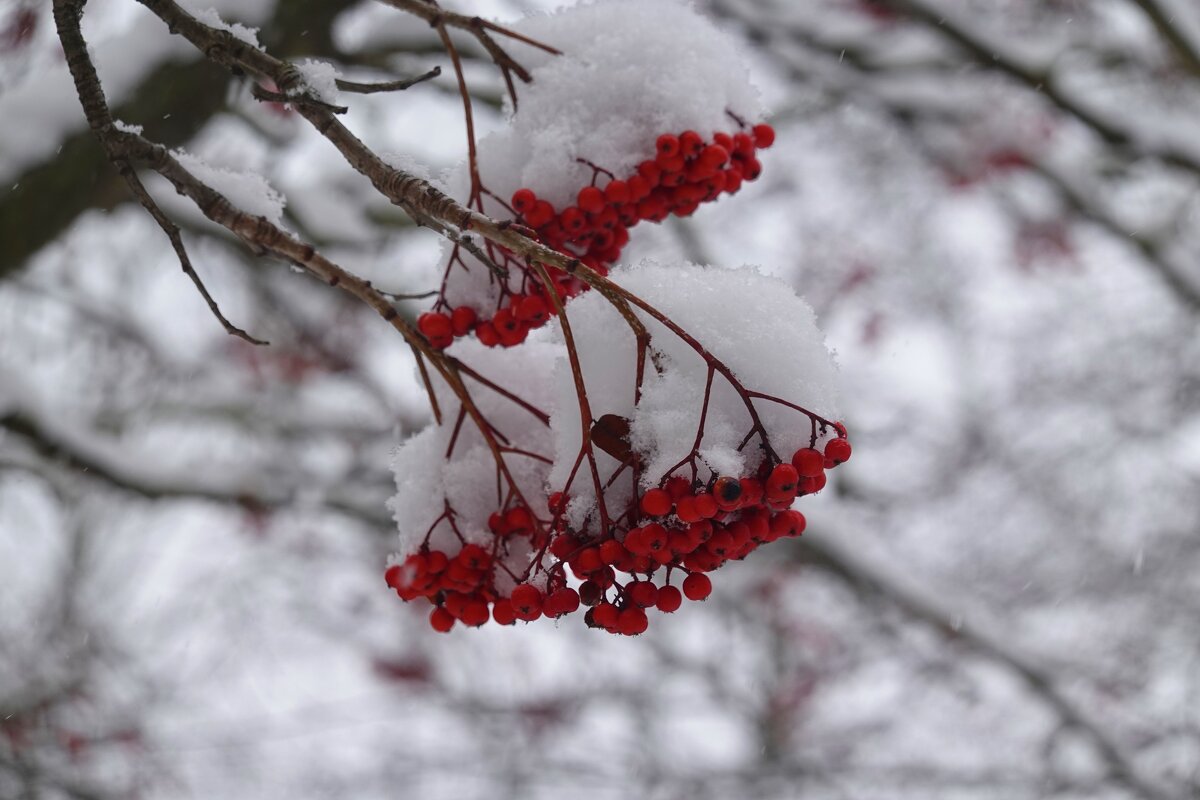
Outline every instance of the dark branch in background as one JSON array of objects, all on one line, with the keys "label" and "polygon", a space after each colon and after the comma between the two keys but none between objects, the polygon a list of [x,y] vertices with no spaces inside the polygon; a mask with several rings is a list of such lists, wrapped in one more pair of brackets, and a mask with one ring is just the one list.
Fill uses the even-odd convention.
[{"label": "dark branch in background", "polygon": [[103,91],[87,53],[87,46],[79,28],[79,17],[82,11],[82,3],[56,3],[54,7],[54,16],[67,59],[67,65],[77,85],[89,84],[89,93],[80,95],[89,124],[98,135],[109,159],[116,165],[120,175],[134,195],[167,236],[180,261],[183,270],[198,288],[210,310],[228,333],[253,344],[265,344],[231,323],[223,314],[192,265],[182,241],[179,228],[161,209],[146,190],[128,161],[112,147],[112,139],[104,134],[115,130]]},{"label": "dark branch in background", "polygon": [[412,78],[380,83],[362,83],[340,79],[336,81],[337,88],[348,93],[370,94],[405,90],[413,86],[441,75],[441,67],[435,67],[425,73]]},{"label": "dark branch in background", "polygon": [[[221,486],[183,479],[172,479],[152,470],[142,470],[130,464],[123,464],[98,452],[99,445],[88,445],[65,429],[46,424],[34,414],[12,411],[0,417],[0,428],[27,442],[38,455],[50,462],[100,481],[115,489],[152,501],[163,500],[194,500],[236,506],[253,511],[270,511],[293,505],[296,500],[292,493],[252,487],[246,482]],[[386,515],[340,499],[328,498],[322,503],[326,508],[359,520],[371,526],[389,528]],[[0,468],[18,466],[13,463],[0,463]]]},{"label": "dark branch in background", "polygon": [[[887,118],[909,137],[915,147],[933,164],[944,165],[944,159],[926,142],[921,130],[921,122],[934,117],[934,109],[891,98],[873,89],[869,77],[877,69],[862,48],[850,43],[832,43],[822,41],[801,27],[783,20],[775,20],[769,25],[758,15],[747,13],[741,3],[714,2],[714,10],[741,23],[752,39],[763,44],[776,61],[798,81],[823,84],[822,89],[839,100],[867,105]],[[1120,242],[1132,244],[1178,299],[1194,311],[1200,311],[1200,281],[1190,280],[1183,269],[1172,260],[1163,241],[1129,229],[1104,207],[1101,198],[1074,185],[1047,164],[1041,164],[1028,155],[1032,169],[1079,218],[1098,227]],[[831,81],[814,71],[804,70],[784,57],[772,43],[784,37],[830,60],[841,74],[848,74],[852,81]],[[983,50],[975,48],[968,51],[977,60],[982,58]],[[1126,151],[1125,156],[1139,155]]]},{"label": "dark branch in background", "polygon": [[1084,734],[1104,759],[1111,778],[1142,797],[1154,800],[1172,800],[1174,795],[1147,782],[1102,727],[1089,719],[1058,689],[1052,676],[984,633],[965,623],[952,623],[953,615],[915,593],[903,588],[821,539],[807,537],[796,545],[799,559],[835,575],[850,584],[860,595],[880,597],[912,619],[930,627],[949,640],[960,643],[979,656],[1000,664],[1021,678],[1031,692],[1053,710],[1066,725]]},{"label": "dark branch in background", "polygon": [[[65,138],[59,151],[40,164],[30,166],[14,180],[16,187],[0,193],[0,279],[21,269],[31,256],[55,239],[82,213],[91,208],[111,210],[127,200],[123,179],[106,168],[106,155],[96,148],[91,131],[82,130]],[[230,78],[205,59],[181,63],[172,62],[161,65],[129,92],[127,101],[113,109],[113,116],[127,123],[142,124],[164,145],[177,148],[193,138],[213,117],[226,108]],[[261,35],[265,45],[287,57],[303,55],[342,58],[331,37],[333,19],[354,4],[353,0],[287,0],[276,3],[272,18],[264,26]]]}]

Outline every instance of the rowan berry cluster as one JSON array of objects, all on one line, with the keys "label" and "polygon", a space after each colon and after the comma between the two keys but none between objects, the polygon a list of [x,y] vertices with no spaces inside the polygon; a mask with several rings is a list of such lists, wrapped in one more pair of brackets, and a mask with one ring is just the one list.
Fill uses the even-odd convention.
[{"label": "rowan berry cluster", "polygon": [[[653,157],[639,163],[634,173],[620,178],[600,166],[588,163],[593,171],[592,182],[578,191],[575,204],[558,209],[527,186],[514,192],[507,207],[516,221],[531,230],[537,240],[557,251],[571,255],[602,275],[617,262],[634,226],[643,221],[660,222],[671,215],[686,217],[694,213],[699,205],[739,191],[744,182],[757,179],[763,169],[756,152],[772,145],[776,134],[770,125],[764,123],[734,133],[716,132],[708,141],[693,130],[658,136]],[[469,305],[451,306],[442,294],[433,310],[420,316],[418,326],[434,347],[443,348],[473,331],[480,342],[490,347],[517,345],[552,316],[554,305],[546,289],[528,269],[503,248],[492,246],[490,256],[508,271],[521,276],[522,290],[514,291],[501,282],[498,307],[489,319]],[[585,290],[587,285],[560,270],[550,268],[555,290],[563,302]],[[463,268],[460,254],[456,253],[446,269]]]},{"label": "rowan berry cluster", "polygon": [[[404,601],[424,597],[435,605],[429,622],[436,631],[447,632],[457,623],[479,627],[491,619],[504,626],[545,617],[557,619],[586,607],[585,624],[614,634],[637,635],[647,630],[651,608],[669,614],[679,609],[683,599],[702,601],[713,591],[709,574],[729,561],[743,559],[763,544],[802,535],[807,524],[804,515],[790,508],[797,498],[818,492],[826,485],[826,472],[850,458],[851,446],[840,424],[822,451],[812,446],[796,450],[789,463],[763,464],[753,476],[712,476],[705,482],[675,474],[637,496],[605,529],[572,529],[564,512],[570,498],[559,492],[548,497],[549,524],[543,527],[528,508],[518,505],[492,515],[488,525],[495,537],[492,552],[477,544],[465,544],[453,558],[438,550],[423,550],[388,568],[385,579]],[[515,546],[529,553],[527,572],[516,576],[504,565]],[[528,579],[536,572],[545,573],[541,586]],[[578,589],[568,585],[567,570],[579,582]]]}]

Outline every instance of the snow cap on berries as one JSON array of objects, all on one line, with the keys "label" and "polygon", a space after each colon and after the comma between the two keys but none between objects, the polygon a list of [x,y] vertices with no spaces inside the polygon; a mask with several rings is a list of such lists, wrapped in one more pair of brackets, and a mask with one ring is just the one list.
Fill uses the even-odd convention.
[{"label": "snow cap on berries", "polygon": [[[750,267],[735,269],[648,261],[613,272],[614,280],[689,332],[714,357],[727,365],[746,389],[779,398],[832,421],[837,418],[836,369],[810,306],[782,281]],[[617,311],[600,293],[587,293],[571,301],[565,310],[574,335],[593,417],[612,414],[630,420],[629,442],[643,464],[643,487],[654,486],[692,450],[699,424],[709,365],[692,347],[642,310],[634,310],[648,329],[661,374],[648,357],[640,402],[634,405],[636,352],[634,335]],[[720,373],[713,376],[709,407],[699,448],[702,480],[712,475],[747,475],[757,467],[763,455],[756,436],[739,449],[752,425],[746,405]],[[555,377],[557,395],[553,419],[556,459],[549,478],[552,487],[563,487],[581,447],[581,424],[569,362],[560,358]],[[807,416],[787,406],[756,397],[753,402],[775,451],[785,460],[799,448],[808,447],[814,429]],[[578,524],[595,502],[590,480],[577,477],[571,486],[573,523]],[[619,461],[601,451],[602,479],[619,465]],[[828,429],[819,435],[833,438],[834,430]]]},{"label": "snow cap on berries", "polygon": [[[437,522],[449,504],[455,513],[455,525],[466,542],[484,545],[490,550],[493,537],[488,525],[489,516],[500,508],[504,498],[497,496],[497,466],[492,453],[469,416],[456,426],[461,404],[434,369],[429,370],[442,415],[442,425],[433,424],[401,443],[391,463],[398,491],[388,503],[400,531],[399,560],[419,550],[431,526],[430,548],[457,552],[461,544],[447,521]],[[560,349],[554,345],[532,341],[519,348],[490,350],[472,339],[455,344],[453,355],[485,377],[548,413],[551,401],[551,372]],[[488,422],[503,434],[514,436],[521,449],[541,453],[552,452],[550,431],[524,408],[468,377],[463,377],[475,403]],[[547,464],[523,455],[506,454],[504,460],[528,503],[544,506]],[[453,451],[447,456],[453,438]]]},{"label": "snow cap on berries", "polygon": [[480,141],[483,181],[504,198],[522,186],[532,187],[558,209],[575,203],[576,193],[592,179],[591,168],[575,159],[584,158],[622,177],[634,174],[638,163],[654,157],[658,136],[693,130],[707,140],[716,131],[737,132],[740,128],[728,112],[754,124],[764,115],[758,91],[751,82],[741,40],[679,0],[603,0],[528,18],[513,26],[518,32],[563,51],[558,57],[526,46],[513,53],[532,73],[533,83],[519,88],[519,106],[508,127]]}]

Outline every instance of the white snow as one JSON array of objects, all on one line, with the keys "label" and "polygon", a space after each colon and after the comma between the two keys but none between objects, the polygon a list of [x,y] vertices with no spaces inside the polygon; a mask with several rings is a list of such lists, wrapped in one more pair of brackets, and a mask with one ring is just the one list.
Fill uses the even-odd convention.
[{"label": "white snow", "polygon": [[[586,160],[624,179],[634,175],[638,164],[653,157],[658,136],[692,129],[708,140],[717,132],[736,133],[740,128],[729,112],[753,125],[764,116],[757,88],[751,83],[742,42],[684,3],[673,0],[609,0],[578,5],[526,18],[512,26],[518,32],[562,51],[558,57],[527,45],[512,44],[513,55],[532,73],[532,84],[518,84],[518,107],[506,127],[480,139],[477,150],[482,184],[506,202],[518,188],[527,187],[559,210],[574,204],[579,190],[592,183],[593,169],[578,159]],[[469,305],[484,313],[494,311],[496,287],[486,268],[452,269],[445,294],[453,306]],[[469,176],[465,162],[449,180],[453,195],[464,200],[469,192]],[[506,208],[485,196],[483,211],[501,219],[512,215]],[[464,256],[470,267],[478,262]]]},{"label": "white snow", "polygon": [[193,16],[199,21],[210,27],[228,32],[241,41],[259,49],[263,49],[258,40],[258,29],[246,26],[240,23],[229,23],[223,20],[214,8],[193,11]]},{"label": "white snow", "polygon": [[180,150],[173,153],[174,157],[194,176],[221,194],[237,208],[252,214],[264,217],[276,225],[281,224],[285,201],[283,196],[272,187],[263,176],[256,173],[236,170],[213,166],[196,156]]},{"label": "white snow", "polygon": [[[782,280],[765,276],[753,267],[728,269],[687,264],[669,265],[649,261],[614,271],[612,279],[659,310],[693,336],[715,358],[727,365],[746,390],[766,393],[798,405],[833,422],[837,420],[836,369],[810,307]],[[648,364],[640,403],[634,404],[636,351],[634,335],[615,310],[599,293],[589,292],[570,302],[565,311],[575,339],[593,418],[612,413],[631,420],[631,445],[644,459],[643,485],[654,485],[690,452],[699,425],[708,368],[703,358],[686,342],[642,311],[635,312],[651,332],[651,347],[660,354],[661,374]],[[700,451],[710,473],[745,476],[758,465],[761,452],[755,438],[740,453],[737,449],[751,427],[747,409],[728,381],[718,374],[714,378]],[[572,374],[566,361],[561,359],[555,377],[557,393],[554,417],[556,460],[550,479],[552,488],[562,489],[581,447],[581,427]],[[775,450],[785,461],[799,447],[807,446],[812,430],[808,417],[794,410],[761,399],[753,401]],[[577,477],[569,492],[574,497],[594,497],[589,482]],[[600,452],[605,478],[617,465],[616,460]]]},{"label": "white snow", "polygon": [[301,74],[308,89],[320,100],[325,103],[334,104],[338,103],[340,95],[336,82],[339,76],[339,72],[333,64],[315,59],[307,59],[293,64]]},{"label": "white snow", "polygon": [[[492,541],[487,522],[489,515],[503,507],[503,496],[498,496],[497,466],[492,453],[470,417],[463,422],[451,455],[446,457],[461,404],[431,367],[430,372],[443,417],[443,425],[434,424],[400,444],[391,463],[398,491],[389,504],[400,531],[399,559],[418,550],[431,527],[449,504],[455,513],[457,526],[466,541],[482,544]],[[521,398],[549,414],[551,395],[551,374],[560,349],[548,342],[527,342],[519,348],[489,350],[471,338],[457,343],[451,353],[488,379],[518,394]],[[515,447],[549,457],[553,449],[550,429],[517,404],[466,377],[473,400],[487,421]],[[532,511],[542,516],[545,512],[547,463],[524,455],[507,453],[503,459]],[[460,546],[449,525],[441,522],[430,539],[430,547],[455,554]]]}]

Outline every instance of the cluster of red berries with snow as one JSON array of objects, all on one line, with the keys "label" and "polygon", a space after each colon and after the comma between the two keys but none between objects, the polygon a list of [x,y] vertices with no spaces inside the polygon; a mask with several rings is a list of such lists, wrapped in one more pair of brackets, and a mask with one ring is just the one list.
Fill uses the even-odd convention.
[{"label": "cluster of red berries with snow", "polygon": [[[655,157],[640,162],[635,172],[622,178],[591,162],[592,182],[577,192],[575,204],[558,209],[527,186],[512,193],[510,208],[517,221],[534,232],[536,239],[553,249],[576,258],[604,276],[630,240],[629,230],[642,221],[660,222],[670,216],[689,217],[703,203],[714,201],[723,194],[736,194],[745,182],[757,180],[763,169],[756,153],[772,145],[776,134],[771,126],[761,122],[746,132],[717,132],[707,141],[693,130],[661,135],[656,140]],[[450,306],[444,295],[417,321],[420,329],[434,347],[443,348],[474,331],[479,341],[489,347],[522,344],[529,332],[547,322],[555,305],[530,270],[503,247],[490,246],[490,257],[510,273],[520,274],[527,293],[514,292],[502,284],[498,288],[499,304],[491,319],[484,319],[471,305]],[[554,289],[562,302],[587,289],[585,282],[551,267]],[[463,254],[455,251],[446,269],[464,268]]]},{"label": "cluster of red berries with snow", "polygon": [[[790,463],[780,463],[751,477],[720,476],[704,486],[677,475],[641,495],[623,517],[633,523],[608,529],[604,536],[591,538],[569,529],[562,512],[568,499],[561,493],[552,494],[547,502],[555,533],[538,535],[533,514],[523,505],[490,515],[489,526],[496,538],[493,552],[477,544],[464,544],[453,558],[440,550],[423,550],[388,568],[384,579],[406,601],[424,597],[435,605],[429,620],[435,631],[448,632],[457,622],[476,628],[491,619],[504,626],[545,617],[556,619],[589,607],[583,617],[588,626],[619,634],[636,635],[648,629],[648,609],[671,613],[679,609],[683,599],[702,601],[713,591],[709,574],[729,561],[743,559],[762,545],[803,534],[807,519],[791,507],[796,498],[821,491],[826,482],[825,471],[849,460],[852,448],[840,425],[836,437],[826,443],[823,451],[808,446],[794,452]],[[552,559],[543,586],[519,581],[507,593],[497,589],[497,556],[510,536],[530,538],[539,558],[547,550]],[[578,588],[568,585],[566,570],[579,581]]]},{"label": "cluster of red berries with snow", "polygon": [[762,114],[735,41],[679,0],[605,0],[530,19],[516,26],[524,35],[560,48],[565,55],[534,54],[528,65],[534,79],[505,128],[478,142],[477,160],[461,170],[453,187],[473,209],[503,220],[582,264],[592,292],[574,275],[533,267],[493,243],[456,240],[446,247],[438,303],[417,322],[437,353],[422,376],[437,422],[401,444],[392,463],[398,492],[389,504],[400,530],[400,547],[386,569],[386,582],[404,600],[432,603],[431,624],[438,631],[576,615],[593,628],[633,636],[647,630],[651,608],[667,613],[710,595],[712,572],[770,542],[803,534],[807,521],[792,503],[825,487],[826,472],[850,458],[848,435],[837,419],[836,372],[811,308],[785,283],[751,268],[727,269],[674,262],[618,263],[638,223],[685,215],[760,176],[759,151],[775,142],[771,126],[745,124]]},{"label": "cluster of red berries with snow", "polygon": [[[534,79],[522,88],[507,125],[477,142],[475,162],[466,163],[449,180],[449,191],[475,210],[522,226],[546,246],[572,257],[603,275],[619,260],[637,223],[693,213],[700,204],[734,192],[763,171],[757,152],[775,141],[772,127],[757,123],[764,115],[738,40],[679,0],[606,0],[533,16],[512,26],[518,33],[559,49],[559,56],[528,47],[515,54]],[[503,248],[485,241],[470,246],[457,242],[446,245],[437,300],[420,325],[433,345],[443,347],[472,331],[487,346],[516,346],[544,320],[525,306],[544,305],[549,316],[556,305],[535,270]],[[551,269],[552,289],[564,301],[582,292],[586,285],[574,276]]]}]

